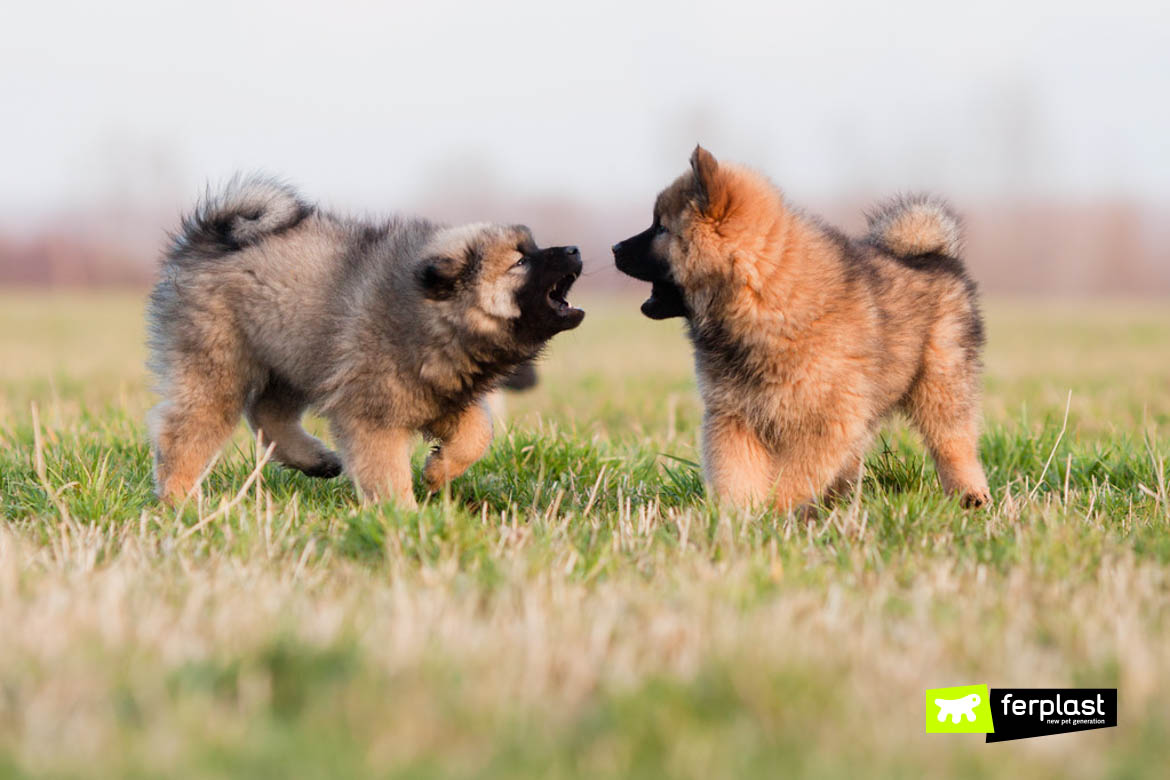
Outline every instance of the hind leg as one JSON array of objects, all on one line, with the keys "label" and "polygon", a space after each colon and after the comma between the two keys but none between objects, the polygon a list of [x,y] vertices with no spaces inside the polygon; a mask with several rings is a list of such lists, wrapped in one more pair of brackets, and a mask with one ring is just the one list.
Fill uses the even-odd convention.
[{"label": "hind leg", "polygon": [[944,410],[941,417],[918,422],[935,463],[944,491],[959,496],[964,507],[980,507],[990,503],[991,497],[985,474],[978,456],[978,423],[975,415],[950,419]]},{"label": "hind leg", "polygon": [[283,465],[294,468],[311,477],[330,478],[338,476],[342,470],[340,458],[326,447],[321,441],[307,433],[300,424],[302,413],[307,404],[303,396],[279,378],[273,378],[258,396],[253,399],[246,409],[247,420],[254,432],[261,433],[266,441],[275,443],[274,458]]},{"label": "hind leg", "polygon": [[235,380],[220,384],[214,375],[194,376],[189,372],[182,376],[170,378],[167,400],[152,409],[148,421],[153,445],[156,492],[161,499],[169,503],[179,502],[191,493],[208,463],[230,435],[240,417],[244,400],[244,388]]},{"label": "hind leg", "polygon": [[445,484],[461,475],[487,451],[492,439],[492,426],[490,414],[484,403],[476,403],[453,419],[432,427],[427,433],[441,442],[428,458],[424,470],[424,476],[430,491],[437,491]]},{"label": "hind leg", "polygon": [[162,500],[172,502],[186,498],[196,487],[202,472],[238,423],[247,396],[258,380],[258,370],[238,331],[232,310],[227,306],[213,277],[196,274],[179,277],[170,275],[153,290],[147,315],[151,348],[150,363],[156,375],[163,401],[149,413],[148,422],[153,449],[156,490]]},{"label": "hind leg", "polygon": [[921,375],[909,392],[903,405],[923,437],[935,463],[944,491],[959,496],[964,507],[977,507],[990,504],[991,498],[985,474],[978,455],[979,417],[979,370],[976,358],[953,334],[961,333],[960,324],[943,323],[932,336],[926,347]]}]

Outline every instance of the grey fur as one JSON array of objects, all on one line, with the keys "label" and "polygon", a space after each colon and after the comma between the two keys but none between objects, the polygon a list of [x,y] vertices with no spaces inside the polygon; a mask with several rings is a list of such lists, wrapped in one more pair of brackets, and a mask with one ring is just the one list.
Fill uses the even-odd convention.
[{"label": "grey fur", "polygon": [[313,206],[301,199],[292,187],[273,178],[257,174],[246,176],[236,175],[216,194],[208,190],[193,212],[183,219],[180,233],[176,236],[171,255],[177,260],[186,257],[207,257],[228,253],[257,242],[264,237],[296,225],[313,211]]},{"label": "grey fur", "polygon": [[[428,463],[427,480],[433,488],[458,474],[480,456],[490,440],[490,424],[479,399],[516,366],[536,357],[549,337],[580,322],[583,313],[560,300],[582,266],[575,248],[537,249],[526,227],[483,224],[449,227],[419,218],[396,217],[380,222],[342,218],[308,205],[292,188],[260,177],[235,180],[188,215],[167,253],[148,307],[150,362],[165,400],[150,413],[158,491],[167,500],[184,496],[242,414],[276,446],[276,459],[312,475],[335,476],[343,463],[368,498],[394,497],[410,505],[409,440],[420,431],[440,443]],[[327,417],[341,450],[340,459],[300,427],[299,417],[309,407]]]}]

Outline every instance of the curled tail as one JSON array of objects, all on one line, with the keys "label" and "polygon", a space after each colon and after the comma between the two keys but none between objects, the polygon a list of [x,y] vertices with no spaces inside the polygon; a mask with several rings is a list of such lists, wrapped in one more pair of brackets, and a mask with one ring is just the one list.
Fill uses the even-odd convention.
[{"label": "curled tail", "polygon": [[193,211],[183,217],[180,231],[174,238],[170,254],[174,258],[205,258],[221,256],[259,242],[265,237],[293,227],[313,212],[313,206],[303,200],[291,186],[260,175],[241,177],[237,174],[216,195],[208,191]]},{"label": "curled tail", "polygon": [[962,250],[962,224],[960,218],[943,199],[927,194],[897,197],[879,206],[867,215],[869,239],[894,254],[903,257],[931,254],[939,254],[956,259],[960,258]]}]

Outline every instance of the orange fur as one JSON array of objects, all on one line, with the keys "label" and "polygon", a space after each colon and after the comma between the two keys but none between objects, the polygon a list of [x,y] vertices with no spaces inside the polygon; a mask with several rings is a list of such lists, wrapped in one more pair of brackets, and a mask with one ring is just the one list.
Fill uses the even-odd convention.
[{"label": "orange fur", "polygon": [[703,451],[706,476],[716,496],[736,504],[753,504],[765,497],[781,509],[791,509],[825,494],[844,491],[855,479],[876,426],[889,411],[903,408],[926,438],[944,487],[972,505],[991,499],[977,454],[981,327],[972,285],[955,258],[900,253],[900,249],[921,247],[958,226],[942,221],[951,214],[936,201],[916,200],[890,210],[889,230],[870,241],[853,241],[788,208],[778,190],[760,174],[739,166],[722,164],[700,146],[692,158],[692,169],[659,195],[654,216],[662,228],[649,245],[651,255],[665,259],[671,282],[682,290],[706,414]]},{"label": "orange fur", "polygon": [[446,421],[443,428],[430,430],[430,435],[442,443],[428,457],[424,470],[424,477],[430,490],[437,491],[445,484],[463,474],[468,468],[485,454],[491,443],[493,430],[490,412],[485,402],[481,402],[468,407],[457,419]]}]

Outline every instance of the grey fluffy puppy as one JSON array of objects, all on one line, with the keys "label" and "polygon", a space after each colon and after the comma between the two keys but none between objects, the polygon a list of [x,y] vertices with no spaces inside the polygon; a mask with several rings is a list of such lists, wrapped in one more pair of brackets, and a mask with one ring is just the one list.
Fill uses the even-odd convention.
[{"label": "grey fluffy puppy", "polygon": [[[288,187],[263,177],[237,179],[186,216],[168,251],[147,308],[151,363],[163,400],[149,415],[158,496],[172,502],[188,495],[241,416],[275,446],[274,459],[311,476],[332,477],[346,470],[367,499],[389,498],[414,507],[410,461],[413,437],[420,432],[438,444],[426,462],[424,478],[432,491],[461,474],[487,451],[492,425],[481,398],[516,367],[534,358],[555,333],[578,326],[585,314],[564,298],[583,268],[577,247],[538,248],[527,227],[481,224],[447,227],[423,219],[395,217],[380,223],[344,218],[317,209]],[[340,457],[302,429],[299,419],[310,406],[329,420]]]}]

